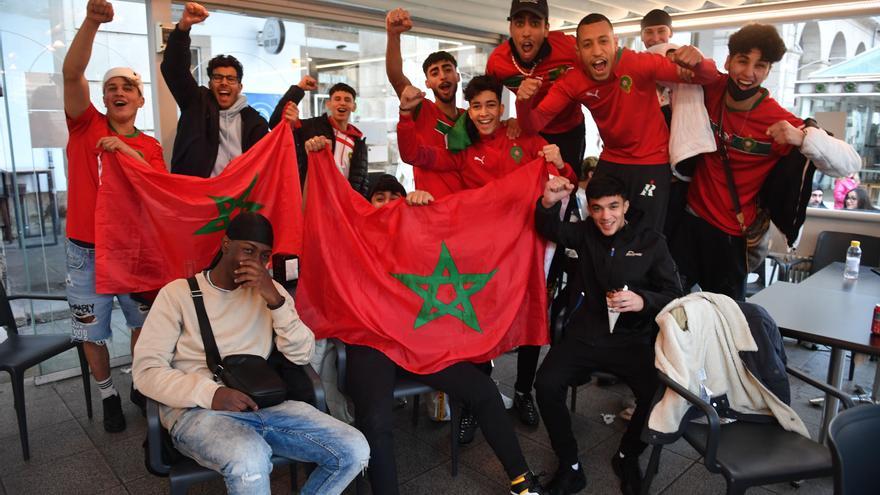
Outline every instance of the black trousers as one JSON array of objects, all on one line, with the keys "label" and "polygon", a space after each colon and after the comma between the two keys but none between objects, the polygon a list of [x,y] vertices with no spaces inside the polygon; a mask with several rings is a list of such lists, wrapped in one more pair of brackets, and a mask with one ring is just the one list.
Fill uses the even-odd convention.
[{"label": "black trousers", "polygon": [[648,446],[641,439],[641,433],[646,424],[652,401],[659,384],[654,363],[653,345],[637,345],[614,348],[592,346],[575,339],[567,339],[560,345],[552,346],[538,371],[535,386],[538,406],[555,452],[562,464],[573,464],[578,462],[578,449],[576,440],[572,431],[570,414],[565,402],[569,386],[586,382],[592,371],[600,370],[610,372],[617,376],[632,389],[636,400],[636,408],[620,444],[620,450],[625,456],[638,455]]},{"label": "black trousers", "polygon": [[541,349],[541,346],[520,346],[517,351],[517,375],[514,387],[516,392],[526,394],[531,393],[535,378]]},{"label": "black trousers", "polygon": [[581,175],[582,162],[585,148],[585,125],[583,122],[567,131],[555,134],[543,133],[539,133],[548,143],[557,145],[560,149],[560,153],[563,160],[571,166],[580,179],[584,179]]},{"label": "black trousers", "polygon": [[[381,352],[370,347],[349,345],[347,351],[346,391],[355,404],[355,425],[365,436],[371,448],[370,460],[368,473],[373,493],[394,495],[398,493],[397,471],[393,446],[392,423],[393,389],[398,374],[407,373]],[[522,452],[510,418],[505,409],[498,390],[489,376],[472,363],[458,363],[436,373],[428,375],[409,375],[414,378],[463,402],[476,417],[479,425],[488,443],[502,464],[511,480],[529,470]]]},{"label": "black trousers", "polygon": [[612,176],[623,182],[627,190],[630,207],[640,210],[643,214],[642,225],[650,226],[659,232],[664,232],[664,226],[669,201],[671,172],[668,164],[648,165],[627,165],[599,160],[594,177],[603,176]]},{"label": "black trousers", "polygon": [[671,252],[678,266],[686,289],[698,283],[702,290],[726,295],[738,301],[744,301],[747,272],[746,261],[746,246],[744,237],[730,235],[716,228],[704,220],[690,213],[685,213],[674,237],[671,241]]}]

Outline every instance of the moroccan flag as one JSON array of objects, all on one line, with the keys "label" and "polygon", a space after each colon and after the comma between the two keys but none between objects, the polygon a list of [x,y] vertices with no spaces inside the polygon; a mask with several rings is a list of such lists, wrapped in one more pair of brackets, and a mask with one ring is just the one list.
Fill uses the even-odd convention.
[{"label": "moroccan flag", "polygon": [[484,362],[518,345],[540,345],[548,343],[547,312],[543,263],[544,243],[534,229],[534,206],[546,179],[546,166],[541,158],[484,187],[455,193],[426,206],[409,207],[401,199],[377,210],[354,191],[335,167],[332,156],[326,151],[310,155],[300,281],[296,301],[300,316],[319,338],[336,337],[347,343],[366,345],[380,350],[405,369],[420,374],[434,373],[460,361]]},{"label": "moroccan flag", "polygon": [[98,293],[127,293],[156,289],[175,279],[189,276],[207,266],[217,252],[229,221],[242,211],[257,211],[269,219],[274,228],[274,253],[298,254],[301,248],[302,226],[302,201],[293,138],[287,123],[283,123],[244,154],[231,161],[222,174],[208,179],[159,172],[120,153],[103,153],[100,157],[101,175],[96,211],[96,288]]}]

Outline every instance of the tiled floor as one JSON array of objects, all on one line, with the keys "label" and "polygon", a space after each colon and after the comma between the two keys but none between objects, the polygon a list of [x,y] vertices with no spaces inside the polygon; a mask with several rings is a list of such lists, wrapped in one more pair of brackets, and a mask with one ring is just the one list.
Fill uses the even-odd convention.
[{"label": "tiled floor", "polygon": [[[144,468],[142,444],[145,434],[145,423],[133,405],[124,400],[128,429],[123,433],[111,435],[104,432],[100,420],[100,404],[96,388],[92,386],[96,415],[92,420],[87,419],[80,378],[74,378],[46,385],[26,387],[27,407],[32,456],[28,463],[22,460],[10,385],[0,383],[0,495],[51,494],[160,494],[168,492],[167,480],[150,475]],[[409,410],[397,410],[395,414],[395,442],[402,494],[507,494],[505,477],[500,465],[479,432],[474,443],[462,448],[459,475],[450,477],[449,427],[423,418],[416,427],[411,424]],[[626,424],[618,418],[608,426],[601,421],[600,413],[617,413],[629,392],[624,385],[601,387],[590,384],[581,387],[573,423],[581,448],[581,458],[586,470],[588,485],[585,494],[619,494],[609,461]],[[689,446],[679,442],[663,453],[660,472],[651,492],[669,494],[693,494],[724,493],[724,480],[719,476],[709,474]],[[519,426],[519,439],[533,471],[552,473],[557,466],[543,426],[533,429]],[[828,351],[808,351],[789,342],[787,346],[790,363],[817,377],[824,377],[828,359]],[[793,404],[815,436],[821,412],[805,403],[816,393],[796,380],[793,384]],[[494,374],[503,393],[511,396],[515,372],[515,354],[508,354],[497,360]],[[797,491],[799,495],[832,493],[832,480],[822,479],[804,483]],[[856,383],[870,387],[876,363],[866,362],[859,365],[854,383],[845,384],[849,389]],[[285,470],[278,470],[273,476],[273,493],[286,493],[290,479]],[[113,374],[116,385],[127,399],[130,376],[117,367]],[[748,493],[791,493],[795,490],[785,483],[753,489]],[[224,493],[222,482],[200,485],[191,493]]]}]

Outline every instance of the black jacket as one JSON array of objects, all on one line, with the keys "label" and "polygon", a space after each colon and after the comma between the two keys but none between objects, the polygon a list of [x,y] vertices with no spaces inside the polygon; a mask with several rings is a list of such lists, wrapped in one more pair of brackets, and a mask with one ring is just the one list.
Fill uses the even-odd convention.
[{"label": "black jacket", "polygon": [[[308,169],[308,156],[304,144],[306,140],[316,136],[323,135],[329,139],[335,151],[336,141],[333,128],[327,115],[323,115],[307,119],[300,119],[300,127],[293,129],[294,135],[301,186],[304,186]],[[368,171],[368,154],[365,137],[356,139],[349,165],[349,175],[348,179],[353,189],[365,197],[369,192]],[[270,119],[270,125],[273,129],[280,121],[283,115],[283,110],[288,101],[299,102],[302,98],[303,90],[293,84],[278,103]]]},{"label": "black jacket", "polygon": [[[191,40],[189,34],[176,27],[169,36],[161,66],[162,74],[181,111],[172,153],[172,173],[204,177],[209,177],[214,167],[219,147],[219,114],[220,108],[212,92],[206,87],[198,86],[190,71],[191,59],[190,48]],[[240,112],[242,128],[241,132],[242,152],[246,151],[269,132],[268,123],[250,105]]]},{"label": "black jacket", "polygon": [[[544,237],[558,244],[557,249],[570,248],[578,253],[578,270],[569,282],[572,299],[566,323],[566,339],[573,338],[592,345],[610,347],[652,343],[657,331],[655,317],[664,306],[683,294],[677,271],[662,234],[641,226],[637,215],[612,238],[604,236],[590,219],[576,223],[562,222],[559,217],[560,203],[547,210],[538,199],[535,215],[537,231]],[[643,311],[622,313],[616,323],[613,334],[609,332],[607,307],[605,297],[608,291],[621,288],[625,285],[644,299]]]}]

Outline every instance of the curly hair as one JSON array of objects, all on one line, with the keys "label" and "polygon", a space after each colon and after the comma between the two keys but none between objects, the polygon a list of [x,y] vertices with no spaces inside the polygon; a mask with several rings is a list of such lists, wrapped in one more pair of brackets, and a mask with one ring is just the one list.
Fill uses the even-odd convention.
[{"label": "curly hair", "polygon": [[761,53],[761,60],[767,61],[771,63],[775,63],[781,60],[787,49],[784,42],[779,35],[775,27],[771,25],[754,23],[745,26],[730,36],[728,43],[729,55],[744,54],[750,53],[752,49],[758,49]]}]

